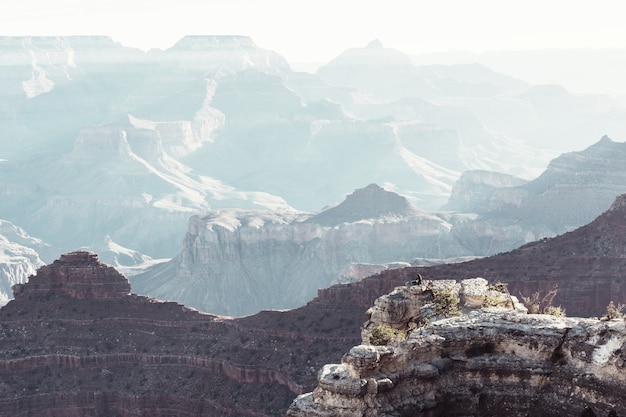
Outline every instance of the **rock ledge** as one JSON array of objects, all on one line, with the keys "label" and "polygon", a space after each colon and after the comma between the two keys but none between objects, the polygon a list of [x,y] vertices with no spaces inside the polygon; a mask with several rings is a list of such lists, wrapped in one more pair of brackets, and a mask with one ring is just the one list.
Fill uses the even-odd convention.
[{"label": "rock ledge", "polygon": [[[376,300],[375,306],[367,311],[370,318],[362,327],[362,342],[343,356],[341,364],[325,365],[318,375],[318,386],[313,392],[301,395],[295,399],[287,414],[291,417],[354,416],[504,416],[548,415],[555,416],[578,416],[587,408],[599,415],[626,415],[626,399],[623,395],[626,389],[626,327],[623,319],[604,321],[596,319],[567,318],[527,313],[524,307],[504,291],[499,302],[493,288],[482,278],[460,281],[422,281],[421,277]],[[458,301],[459,312],[448,317],[438,313],[434,294],[442,290]],[[396,336],[380,347],[371,344],[374,329],[382,326],[392,330]]]}]

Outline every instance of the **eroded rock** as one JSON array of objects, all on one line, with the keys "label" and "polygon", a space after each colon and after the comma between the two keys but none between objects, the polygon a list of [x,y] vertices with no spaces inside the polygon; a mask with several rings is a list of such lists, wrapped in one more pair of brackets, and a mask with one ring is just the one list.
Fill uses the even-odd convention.
[{"label": "eroded rock", "polygon": [[[344,357],[341,365],[326,365],[324,375],[331,375],[328,370],[335,370],[336,378],[324,377],[312,393],[298,396],[288,411],[288,417],[313,416],[469,416],[522,416],[531,415],[578,416],[587,407],[598,415],[607,415],[612,410],[621,416],[626,410],[626,376],[625,368],[626,328],[624,320],[601,321],[597,319],[567,318],[527,313],[514,297],[496,290],[480,277],[461,281],[409,283],[376,300],[370,319],[364,326],[362,344],[351,349]],[[432,293],[443,288],[459,295],[459,315],[423,317],[425,306],[433,303]],[[402,336],[391,339],[388,346],[368,346],[371,327],[388,326],[401,332]],[[502,306],[486,306],[493,302],[494,292],[502,294]],[[421,315],[422,327],[408,326],[416,320],[412,315]]]}]

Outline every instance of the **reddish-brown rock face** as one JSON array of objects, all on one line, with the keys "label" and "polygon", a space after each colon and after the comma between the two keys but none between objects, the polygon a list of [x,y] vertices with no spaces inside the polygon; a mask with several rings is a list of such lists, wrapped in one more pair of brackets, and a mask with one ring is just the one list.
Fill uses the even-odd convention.
[{"label": "reddish-brown rock face", "polygon": [[16,299],[39,297],[43,297],[62,292],[73,298],[82,299],[102,299],[126,297],[130,292],[130,285],[127,279],[116,270],[98,261],[97,254],[84,251],[78,251],[61,255],[60,259],[50,265],[39,268],[35,276],[30,277],[28,284],[17,284],[12,288]]},{"label": "reddish-brown rock face", "polygon": [[302,309],[289,312],[266,312],[239,319],[231,319],[202,313],[173,302],[165,302],[131,294],[128,281],[113,268],[99,262],[96,255],[88,252],[76,252],[63,256],[52,264],[41,268],[26,284],[16,286],[16,297],[0,310],[0,416],[144,416],[277,416],[283,414],[294,397],[314,386],[317,369],[329,358],[339,359],[343,351],[359,339],[358,321],[337,320],[324,309]]}]

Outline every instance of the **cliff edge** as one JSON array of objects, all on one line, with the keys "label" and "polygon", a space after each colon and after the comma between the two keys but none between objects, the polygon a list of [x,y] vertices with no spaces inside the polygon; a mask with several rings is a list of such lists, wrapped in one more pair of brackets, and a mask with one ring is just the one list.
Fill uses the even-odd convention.
[{"label": "cliff edge", "polygon": [[557,317],[543,314],[531,314],[511,296],[505,286],[488,285],[485,279],[423,281],[419,278],[379,298],[368,312],[370,317],[363,327],[362,342],[343,356],[342,363],[325,365],[318,373],[318,387],[312,392],[298,396],[287,413],[288,417],[459,416],[520,416],[535,415],[568,416],[590,415],[617,416],[626,413],[626,400],[622,394],[626,388],[625,356],[626,330],[624,319],[605,320]]}]

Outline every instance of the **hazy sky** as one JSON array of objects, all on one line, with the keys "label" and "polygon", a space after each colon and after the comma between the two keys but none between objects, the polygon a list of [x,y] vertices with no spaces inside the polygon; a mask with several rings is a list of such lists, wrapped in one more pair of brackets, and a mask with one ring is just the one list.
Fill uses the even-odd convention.
[{"label": "hazy sky", "polygon": [[360,0],[224,0],[220,1],[178,0],[154,0],[150,1],[118,0],[95,1],[83,0],[2,0],[0,7],[0,35],[54,35],[105,34],[125,45],[147,49],[153,47],[168,48],[186,34],[234,35],[249,35],[258,46],[278,52],[292,62],[326,62],[348,48],[364,46],[373,39],[380,39],[383,44],[412,54],[459,49],[480,52],[485,50],[557,47],[626,47],[626,29],[623,0],[522,0],[388,0],[382,1]]}]

